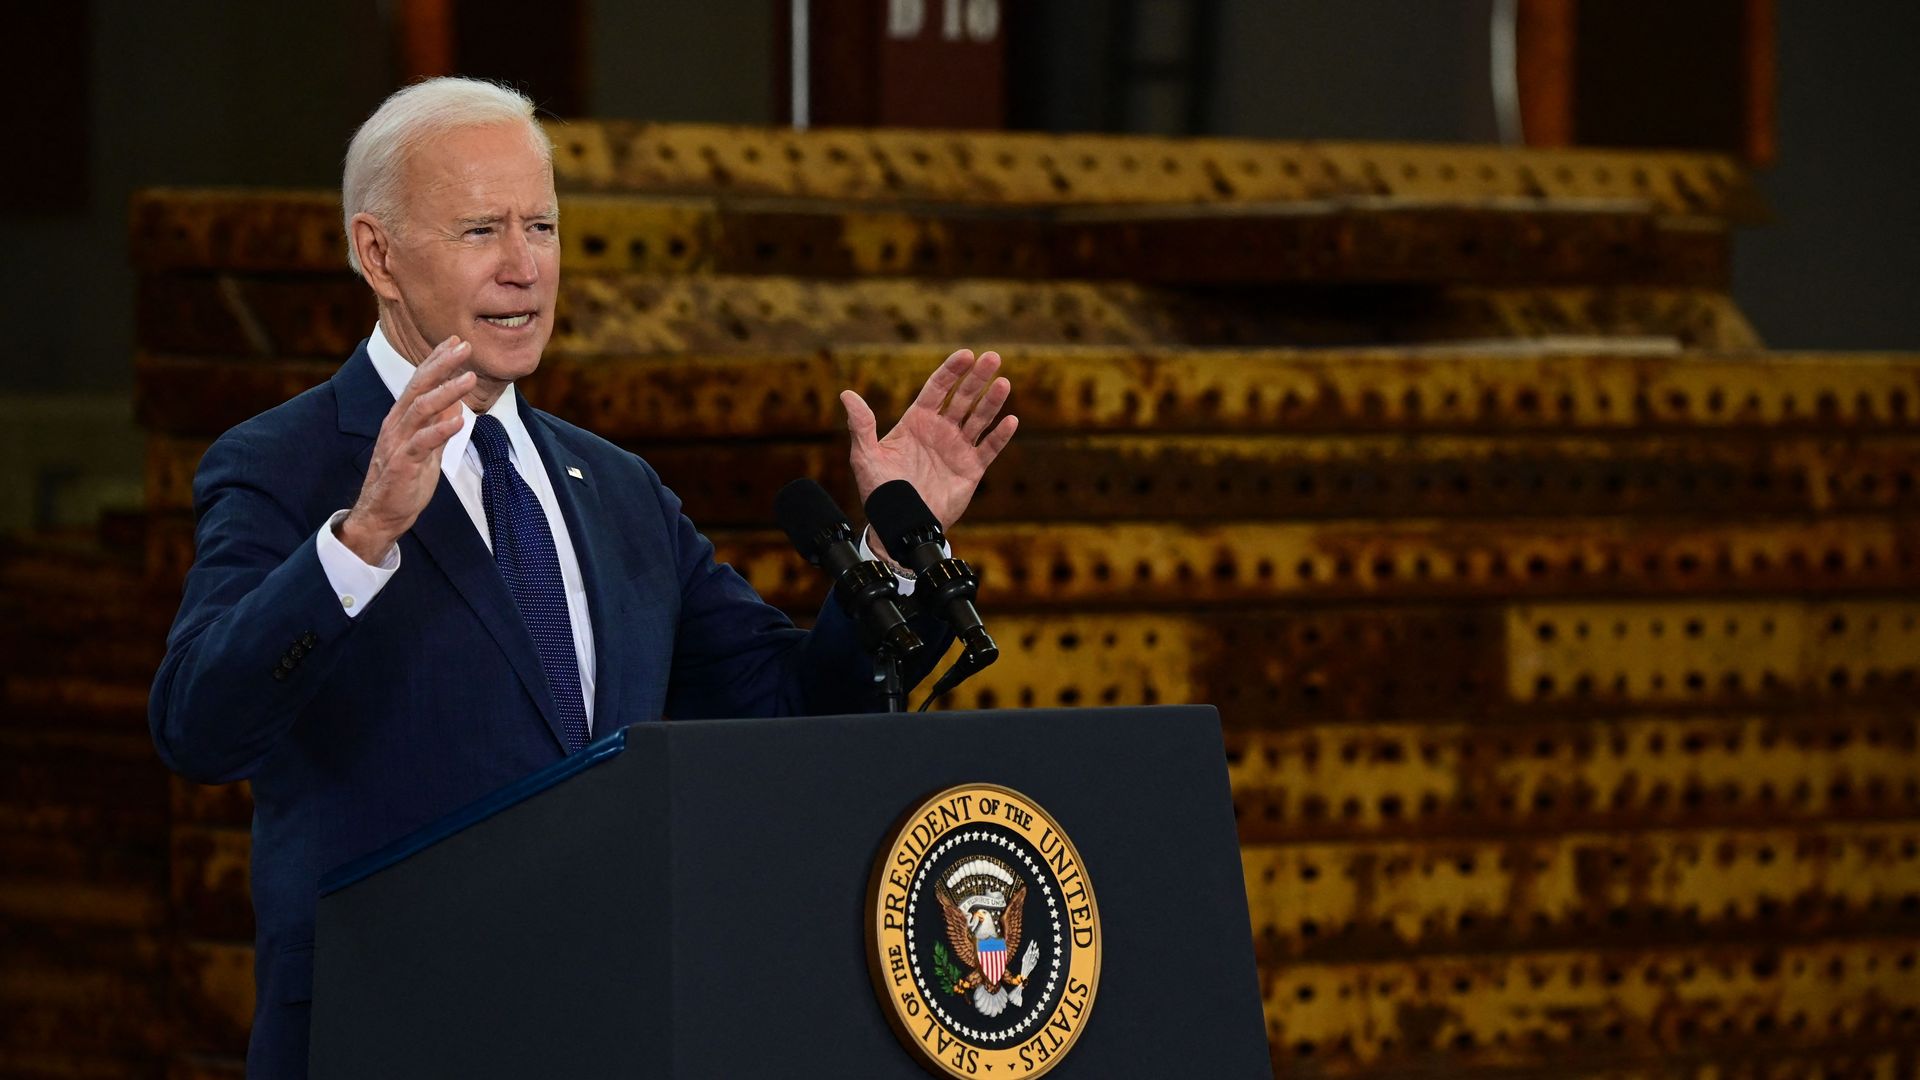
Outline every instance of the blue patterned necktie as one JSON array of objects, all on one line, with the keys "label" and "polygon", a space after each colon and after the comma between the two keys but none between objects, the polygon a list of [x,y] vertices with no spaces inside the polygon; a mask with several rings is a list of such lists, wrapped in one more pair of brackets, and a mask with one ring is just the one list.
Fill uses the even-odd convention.
[{"label": "blue patterned necktie", "polygon": [[587,742],[588,726],[563,576],[552,533],[539,501],[509,459],[510,439],[498,419],[485,414],[476,417],[471,438],[483,462],[482,497],[489,524],[494,559],[534,640],[541,666],[556,704],[568,753],[579,750]]}]

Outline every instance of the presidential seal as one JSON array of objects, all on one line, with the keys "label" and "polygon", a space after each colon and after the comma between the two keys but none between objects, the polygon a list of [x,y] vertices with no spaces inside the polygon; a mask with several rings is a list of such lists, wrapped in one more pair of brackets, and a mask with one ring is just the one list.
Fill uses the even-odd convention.
[{"label": "presidential seal", "polygon": [[1062,1061],[1087,1023],[1098,982],[1102,934],[1092,887],[1076,850],[1055,819],[1025,795],[997,785],[969,784],[939,792],[911,811],[887,839],[869,886],[867,918],[872,979],[888,1019],[910,1052],[933,1073],[957,1077],[1038,1076]]}]

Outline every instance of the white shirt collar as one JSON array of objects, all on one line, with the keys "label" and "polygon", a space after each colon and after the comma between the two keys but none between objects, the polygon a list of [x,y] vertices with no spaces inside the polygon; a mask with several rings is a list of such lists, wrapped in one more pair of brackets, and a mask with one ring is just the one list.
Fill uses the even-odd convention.
[{"label": "white shirt collar", "polygon": [[[379,377],[397,401],[416,371],[415,365],[400,355],[385,336],[383,328],[377,321],[368,341],[369,356]],[[517,388],[510,384],[489,409],[487,413],[500,421],[516,451],[527,439],[517,406]],[[470,442],[476,414],[463,400],[461,404],[462,428],[448,440],[442,456],[443,470],[449,473],[464,459]]]}]

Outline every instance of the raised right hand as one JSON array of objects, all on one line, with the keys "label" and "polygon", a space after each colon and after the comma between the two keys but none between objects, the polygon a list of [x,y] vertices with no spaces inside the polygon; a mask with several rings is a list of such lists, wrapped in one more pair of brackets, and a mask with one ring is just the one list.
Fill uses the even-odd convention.
[{"label": "raised right hand", "polygon": [[462,428],[460,401],[473,387],[477,376],[462,366],[470,355],[471,345],[455,335],[440,343],[419,366],[381,425],[360,496],[336,531],[343,544],[366,563],[376,566],[429,503],[441,475],[441,456],[447,440]]}]

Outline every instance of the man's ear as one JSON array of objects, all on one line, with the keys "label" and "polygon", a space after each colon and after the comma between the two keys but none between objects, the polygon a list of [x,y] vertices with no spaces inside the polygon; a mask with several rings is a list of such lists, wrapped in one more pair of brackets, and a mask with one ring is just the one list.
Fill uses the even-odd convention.
[{"label": "man's ear", "polygon": [[352,242],[365,279],[379,297],[391,301],[399,301],[400,295],[392,274],[390,262],[393,249],[393,235],[378,218],[364,212],[354,215],[350,222]]}]

